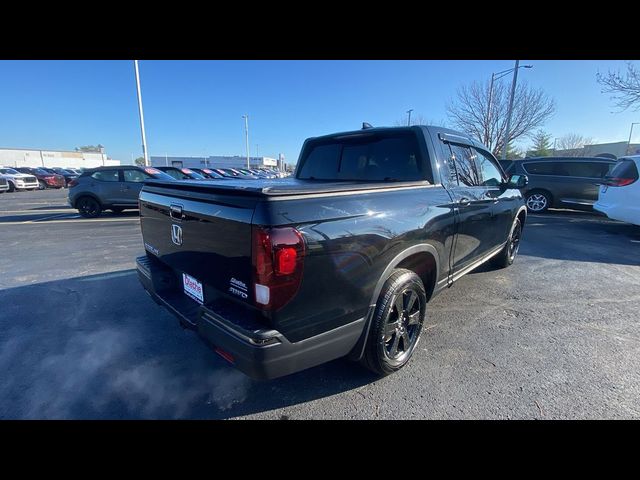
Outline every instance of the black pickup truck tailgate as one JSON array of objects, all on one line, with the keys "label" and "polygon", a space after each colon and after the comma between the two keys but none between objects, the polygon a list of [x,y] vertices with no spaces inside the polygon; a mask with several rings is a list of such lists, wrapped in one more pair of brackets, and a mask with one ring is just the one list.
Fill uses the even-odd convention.
[{"label": "black pickup truck tailgate", "polygon": [[180,282],[182,273],[188,274],[204,286],[204,303],[222,294],[235,296],[238,300],[252,303],[253,297],[251,290],[251,227],[252,217],[259,197],[237,193],[231,190],[221,193],[213,191],[201,192],[195,185],[178,182],[167,184],[150,182],[143,187],[139,198],[142,234],[145,249],[174,270]]}]

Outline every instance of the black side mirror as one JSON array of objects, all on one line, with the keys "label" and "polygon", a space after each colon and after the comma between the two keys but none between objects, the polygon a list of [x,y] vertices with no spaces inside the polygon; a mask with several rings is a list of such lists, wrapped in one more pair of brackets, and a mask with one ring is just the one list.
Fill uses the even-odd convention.
[{"label": "black side mirror", "polygon": [[506,184],[506,188],[511,189],[522,189],[528,185],[528,178],[526,175],[514,174],[509,177],[509,179]]}]

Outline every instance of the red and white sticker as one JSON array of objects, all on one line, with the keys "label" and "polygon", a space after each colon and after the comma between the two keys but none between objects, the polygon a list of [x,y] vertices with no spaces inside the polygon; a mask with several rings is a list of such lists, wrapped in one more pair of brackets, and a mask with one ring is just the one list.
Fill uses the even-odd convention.
[{"label": "red and white sticker", "polygon": [[204,303],[202,283],[197,280],[189,275],[183,272],[183,279],[184,293],[191,298],[202,304]]}]

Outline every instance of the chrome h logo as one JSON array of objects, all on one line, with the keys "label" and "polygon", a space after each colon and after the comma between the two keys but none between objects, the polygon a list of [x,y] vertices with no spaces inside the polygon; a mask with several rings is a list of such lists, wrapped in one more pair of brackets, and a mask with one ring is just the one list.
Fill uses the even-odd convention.
[{"label": "chrome h logo", "polygon": [[183,242],[182,229],[179,225],[173,224],[172,223],[171,230],[171,238],[174,244],[178,245],[178,246],[182,245]]}]

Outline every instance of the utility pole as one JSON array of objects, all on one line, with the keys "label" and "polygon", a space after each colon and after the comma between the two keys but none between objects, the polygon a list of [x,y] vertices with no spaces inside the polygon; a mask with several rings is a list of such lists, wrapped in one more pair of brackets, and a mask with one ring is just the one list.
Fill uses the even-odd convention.
[{"label": "utility pole", "polygon": [[142,102],[140,82],[139,75],[138,60],[134,60],[136,82],[137,88],[137,93],[139,112],[142,140],[143,157],[144,157],[145,166],[149,166],[149,163],[147,151],[146,136],[144,122],[144,118]]},{"label": "utility pole", "polygon": [[632,123],[631,126],[630,133],[627,145],[625,152],[625,155],[628,155],[629,153],[630,144],[634,125],[639,124],[640,124],[640,122],[634,122],[636,123]]},{"label": "utility pole", "polygon": [[511,90],[509,105],[508,109],[506,129],[503,149],[502,154],[502,159],[506,159],[509,140],[511,119],[514,97],[516,85],[519,66],[519,60],[516,60],[515,65]]},{"label": "utility pole", "polygon": [[413,110],[414,109],[410,109],[407,111],[408,115],[408,126],[412,125],[411,124],[410,122],[411,118],[411,113]]},{"label": "utility pole", "polygon": [[247,169],[251,168],[250,167],[249,159],[250,159],[249,145],[248,126],[248,115],[244,115],[241,117],[245,119],[245,136],[246,142],[247,162]]}]

